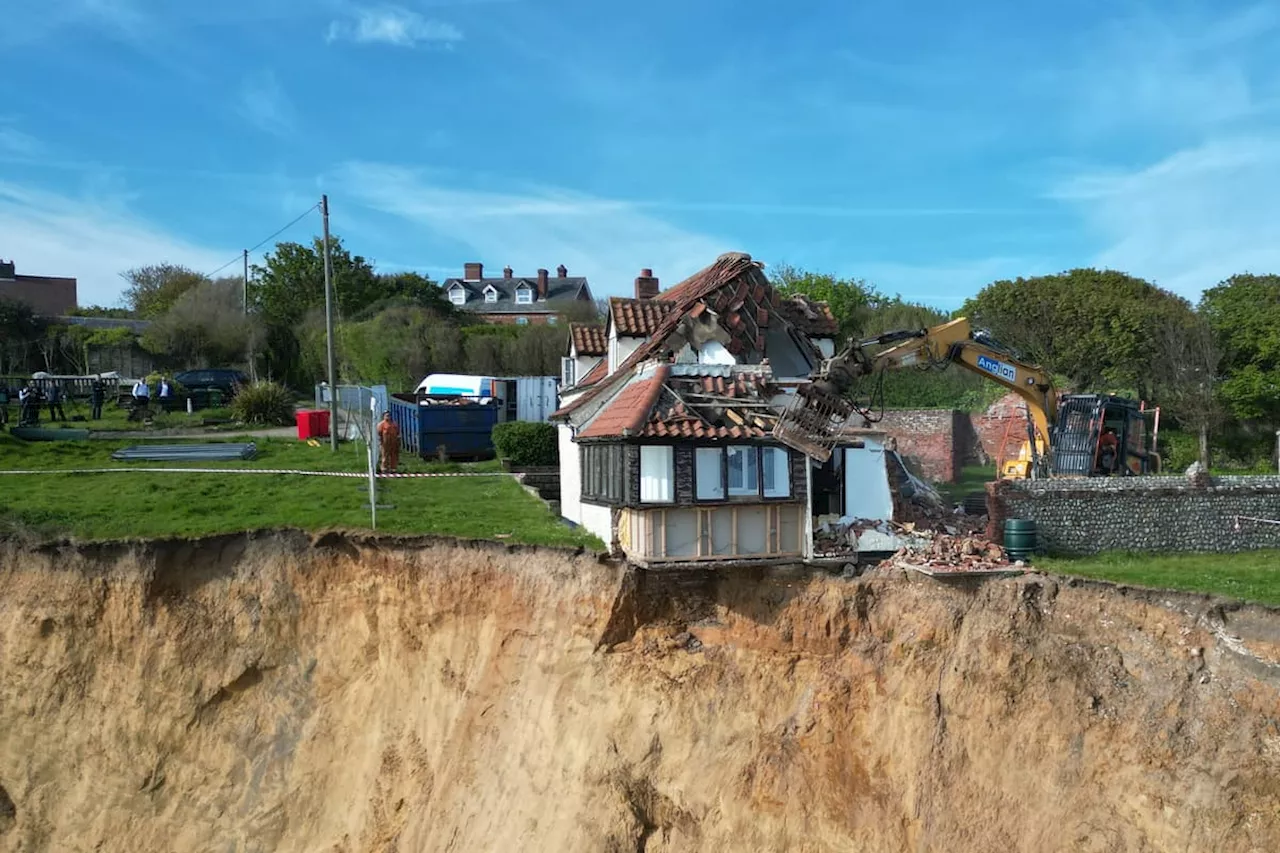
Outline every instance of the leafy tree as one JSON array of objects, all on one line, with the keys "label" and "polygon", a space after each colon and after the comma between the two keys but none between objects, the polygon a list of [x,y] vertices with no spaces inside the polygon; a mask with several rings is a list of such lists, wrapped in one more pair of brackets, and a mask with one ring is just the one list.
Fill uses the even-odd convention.
[{"label": "leafy tree", "polygon": [[96,318],[125,319],[134,319],[135,315],[129,308],[119,307],[108,307],[93,305],[91,306],[83,306],[71,309],[67,312],[67,316],[74,316]]},{"label": "leafy tree", "polygon": [[1225,378],[1221,387],[1221,396],[1231,414],[1242,420],[1262,420],[1272,424],[1280,422],[1280,276],[1241,274],[1227,279],[1204,293],[1199,306],[1200,313],[1213,331],[1222,352],[1221,368]]},{"label": "leafy tree", "polygon": [[771,281],[775,288],[783,295],[800,294],[828,304],[839,325],[838,348],[846,338],[858,337],[866,327],[871,315],[873,302],[876,297],[874,290],[863,281],[855,279],[840,279],[830,274],[808,272],[784,263],[772,272]]},{"label": "leafy tree", "polygon": [[46,323],[33,310],[27,303],[8,299],[0,299],[0,375],[10,375],[23,372],[32,349],[44,335]]},{"label": "leafy tree", "polygon": [[[978,411],[1005,392],[1003,388],[982,378],[963,368],[953,365],[941,370],[897,370],[883,378],[883,401],[887,408],[947,408]],[[929,328],[951,320],[949,313],[933,307],[903,300],[900,295],[889,297],[872,295],[867,319],[861,335],[870,337],[892,331]],[[879,376],[863,380],[863,394],[870,396],[869,382],[880,382]]]},{"label": "leafy tree", "polygon": [[183,293],[166,313],[156,319],[143,335],[141,344],[151,352],[165,355],[179,363],[192,367],[206,365],[239,364],[245,361],[251,345],[262,338],[261,322],[255,315],[245,314],[240,283],[233,279],[213,282],[205,281]]},{"label": "leafy tree", "polygon": [[1169,317],[1153,329],[1157,346],[1156,358],[1152,365],[1151,375],[1157,399],[1183,427],[1198,436],[1198,459],[1206,471],[1210,467],[1209,432],[1219,424],[1222,411],[1217,392],[1221,351],[1212,329],[1202,316]]},{"label": "leafy tree", "polygon": [[1149,368],[1157,354],[1153,329],[1173,318],[1186,318],[1192,310],[1187,301],[1144,280],[1113,270],[1075,269],[1060,274],[996,282],[984,288],[960,309],[977,327],[989,330],[995,338],[1027,359],[1066,377],[1070,384],[1080,389],[1108,387],[1134,389],[1144,396],[1150,391]]},{"label": "leafy tree", "polygon": [[[309,309],[325,306],[323,244],[322,238],[316,238],[310,246],[290,242],[277,244],[274,252],[266,255],[264,265],[253,265],[250,286],[250,302],[269,324],[292,324],[300,321]],[[348,251],[338,236],[330,236],[330,250],[333,290],[340,316],[349,318],[371,304],[389,295],[369,261]]]},{"label": "leafy tree", "polygon": [[123,295],[124,302],[135,316],[146,319],[156,318],[167,312],[182,294],[206,280],[204,275],[184,266],[167,263],[160,263],[130,269],[120,275],[128,283]]}]

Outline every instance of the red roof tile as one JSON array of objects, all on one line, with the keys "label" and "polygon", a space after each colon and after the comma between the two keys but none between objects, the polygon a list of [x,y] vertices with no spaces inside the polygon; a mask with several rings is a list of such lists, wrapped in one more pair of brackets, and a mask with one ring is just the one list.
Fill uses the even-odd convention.
[{"label": "red roof tile", "polygon": [[572,343],[578,356],[602,356],[606,354],[608,347],[608,342],[604,326],[599,324],[572,323],[570,326]]},{"label": "red roof tile", "polygon": [[[638,434],[647,437],[718,439],[764,438],[770,434],[778,412],[771,408],[762,408],[759,404],[768,403],[776,392],[767,375],[760,373],[736,372],[726,377],[718,371],[712,375],[670,375],[667,380],[668,393],[663,395]],[[736,407],[734,403],[752,403],[757,405]],[[733,412],[737,420],[726,413]]]},{"label": "red roof tile", "polygon": [[670,369],[665,365],[659,367],[651,378],[634,381],[628,386],[579,433],[578,438],[617,437],[634,434],[646,422],[667,378]]},{"label": "red roof tile", "polygon": [[675,307],[671,302],[658,299],[640,299],[617,297],[610,297],[610,311],[618,335],[638,337],[647,337],[653,334],[664,317]]},{"label": "red roof tile", "polygon": [[812,337],[834,337],[838,332],[839,324],[832,314],[828,303],[812,299],[802,294],[793,294],[779,300],[778,309],[780,314],[801,332]]}]

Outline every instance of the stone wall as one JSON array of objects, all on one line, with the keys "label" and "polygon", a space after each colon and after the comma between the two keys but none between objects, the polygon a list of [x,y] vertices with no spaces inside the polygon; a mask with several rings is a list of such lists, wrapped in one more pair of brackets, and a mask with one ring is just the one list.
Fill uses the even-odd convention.
[{"label": "stone wall", "polygon": [[1000,536],[1004,518],[1026,518],[1036,520],[1041,551],[1063,554],[1090,554],[1113,550],[1231,552],[1280,547],[1280,525],[1247,520],[1251,518],[1280,520],[1280,476],[1226,476],[1194,480],[1184,477],[1158,476],[1115,478],[1080,478],[1034,481],[1004,481],[988,484],[989,535]]},{"label": "stone wall", "polygon": [[961,467],[971,455],[976,442],[968,416],[961,412],[947,409],[920,409],[916,410],[887,410],[875,426],[896,441],[898,451],[928,480],[934,482],[953,482],[958,479]]}]

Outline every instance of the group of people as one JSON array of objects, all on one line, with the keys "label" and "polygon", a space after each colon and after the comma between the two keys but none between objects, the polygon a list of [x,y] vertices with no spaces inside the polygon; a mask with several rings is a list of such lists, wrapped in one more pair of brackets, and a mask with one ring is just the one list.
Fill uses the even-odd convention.
[{"label": "group of people", "polygon": [[[145,377],[136,382],[131,393],[132,409],[129,416],[129,420],[135,420],[149,416],[150,412],[151,388]],[[167,411],[173,398],[172,386],[166,376],[161,375],[158,381],[157,396],[160,407]]]},{"label": "group of people", "polygon": [[[68,422],[64,404],[68,399],[67,392],[59,381],[46,381],[42,384],[27,380],[18,390],[16,395],[19,411],[17,426],[21,427],[38,426],[42,409],[47,405],[50,422]],[[92,420],[100,420],[105,396],[105,388],[101,379],[94,379],[91,385],[90,399]],[[13,398],[12,390],[4,386],[0,391],[0,425],[7,425],[9,421],[9,406]]]}]

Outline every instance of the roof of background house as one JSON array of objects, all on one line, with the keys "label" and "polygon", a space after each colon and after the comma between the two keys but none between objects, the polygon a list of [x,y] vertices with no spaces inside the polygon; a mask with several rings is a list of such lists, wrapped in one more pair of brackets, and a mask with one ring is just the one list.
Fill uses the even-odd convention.
[{"label": "roof of background house", "polygon": [[617,334],[622,336],[645,337],[653,334],[664,317],[674,309],[675,303],[667,299],[662,293],[652,299],[642,299],[618,297],[610,297],[610,311]]},{"label": "roof of background house", "polygon": [[[441,288],[446,294],[455,287],[462,287],[467,293],[467,301],[458,307],[464,310],[485,313],[557,313],[563,309],[565,303],[580,299],[584,291],[591,295],[586,277],[549,275],[547,279],[547,294],[545,299],[522,304],[516,302],[516,292],[522,285],[537,293],[537,277],[487,278],[471,281],[455,278],[445,279]],[[488,287],[493,287],[497,294],[497,302],[485,302],[484,293]]]},{"label": "roof of background house", "polygon": [[599,324],[572,323],[570,327],[572,344],[578,356],[604,356],[608,349],[608,342],[605,327]]},{"label": "roof of background house", "polygon": [[[761,331],[769,321],[771,310],[789,324],[784,314],[776,308],[782,299],[771,286],[760,267],[747,253],[730,252],[721,255],[714,263],[661,294],[659,298],[673,304],[673,309],[664,315],[647,341],[641,345],[610,374],[606,375],[608,362],[604,359],[579,383],[579,387],[588,386],[579,396],[553,413],[552,417],[564,416],[580,408],[630,372],[637,365],[661,353],[667,339],[677,328],[686,315],[696,315],[708,307],[719,314],[721,326],[730,333],[729,351],[736,355],[753,346],[763,350]],[[821,356],[806,337],[804,346],[810,349],[815,360]]]},{"label": "roof of background house", "polygon": [[81,326],[89,329],[104,330],[124,328],[136,333],[142,333],[151,325],[151,321],[138,319],[74,316],[57,316],[56,321],[61,324]]},{"label": "roof of background house", "polygon": [[721,439],[765,438],[770,435],[779,412],[770,403],[779,390],[773,385],[771,370],[762,366],[725,366],[678,364],[659,366],[651,375],[634,378],[580,433],[579,438],[597,438],[635,436],[664,438]]}]

